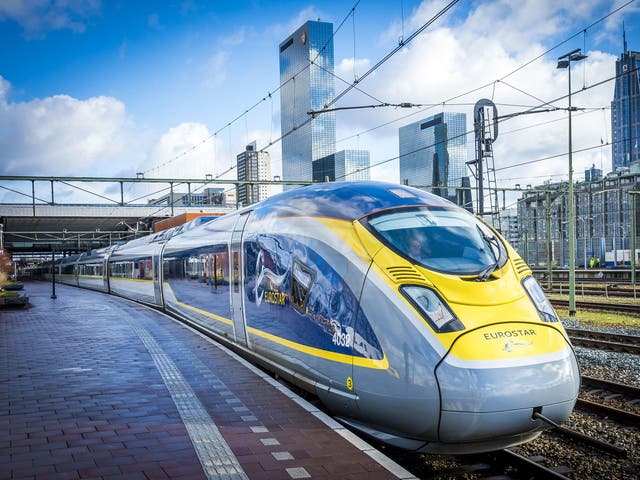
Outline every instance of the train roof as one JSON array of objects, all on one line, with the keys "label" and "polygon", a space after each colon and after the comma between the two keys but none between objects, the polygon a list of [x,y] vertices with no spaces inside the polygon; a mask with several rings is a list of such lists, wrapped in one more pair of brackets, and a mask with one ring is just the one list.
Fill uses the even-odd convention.
[{"label": "train roof", "polygon": [[356,181],[354,182],[333,182],[316,184],[284,192],[268,199],[256,206],[255,212],[256,216],[277,214],[284,216],[301,214],[343,219],[352,221],[381,210],[398,207],[417,205],[444,206],[453,206],[451,202],[436,195],[415,188],[397,184],[373,181]]}]

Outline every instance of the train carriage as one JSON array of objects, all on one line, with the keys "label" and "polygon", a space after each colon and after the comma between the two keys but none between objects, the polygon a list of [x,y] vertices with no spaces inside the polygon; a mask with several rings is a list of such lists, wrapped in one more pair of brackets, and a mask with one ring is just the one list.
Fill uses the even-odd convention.
[{"label": "train carriage", "polygon": [[76,262],[77,280],[78,286],[104,292],[109,291],[107,269],[107,261],[110,254],[118,246],[110,247],[92,250],[79,256]]},{"label": "train carriage", "polygon": [[532,416],[537,411],[559,423],[569,417],[579,391],[579,371],[573,350],[556,315],[525,263],[500,235],[476,217],[441,198],[410,187],[377,182],[335,182],[296,189],[195,228],[159,234],[125,244],[109,254],[108,269],[110,292],[158,306],[207,330],[257,362],[316,395],[339,420],[378,439],[403,448],[435,453],[469,453],[513,446],[535,438],[546,426]]}]

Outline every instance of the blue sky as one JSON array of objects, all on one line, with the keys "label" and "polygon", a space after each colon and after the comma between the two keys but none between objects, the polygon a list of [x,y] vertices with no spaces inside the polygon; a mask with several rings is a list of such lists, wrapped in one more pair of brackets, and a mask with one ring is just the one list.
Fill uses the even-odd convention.
[{"label": "blue sky", "polygon": [[[133,176],[141,170],[148,176],[185,178],[219,174],[235,163],[235,154],[254,139],[260,148],[280,136],[279,96],[260,102],[270,92],[276,92],[279,83],[278,44],[305,21],[318,18],[338,24],[347,19],[335,38],[335,73],[349,83],[396,47],[403,31],[406,38],[449,2],[362,0],[358,2],[214,1],[2,0],[0,8],[0,175],[66,175]],[[345,112],[337,114],[338,148],[368,148],[373,162],[382,164],[370,170],[373,179],[397,178],[397,128],[443,110],[467,112],[469,129],[473,104],[482,97],[493,98],[502,114],[524,109],[567,94],[566,71],[555,70],[557,56],[582,46],[590,58],[573,69],[573,84],[592,85],[614,74],[615,59],[622,51],[622,24],[625,20],[629,49],[640,50],[640,2],[633,2],[576,37],[570,38],[627,1],[500,0],[496,1],[461,1],[358,86],[383,101],[442,105],[410,112],[393,109]],[[522,117],[503,127],[495,151],[497,166],[507,166],[566,152],[566,111]],[[613,92],[612,81],[576,96],[573,104],[605,110],[589,112],[576,119],[575,149],[610,138],[608,108]],[[502,170],[498,180],[505,185],[535,183],[563,177],[562,161],[552,161]],[[577,172],[597,162],[608,170],[611,148],[592,150],[575,157]],[[370,104],[371,98],[353,91],[341,100],[340,106]],[[275,174],[280,174],[280,143],[269,149]],[[564,44],[509,77],[504,76],[566,39]],[[504,81],[448,102],[453,97],[500,78]],[[223,127],[258,102],[258,106],[227,128]],[[337,80],[336,93],[346,86]]]}]

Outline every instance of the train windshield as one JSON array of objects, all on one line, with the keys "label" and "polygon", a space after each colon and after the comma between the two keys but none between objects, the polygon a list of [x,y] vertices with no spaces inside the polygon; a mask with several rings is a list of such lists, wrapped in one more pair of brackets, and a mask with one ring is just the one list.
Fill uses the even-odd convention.
[{"label": "train windshield", "polygon": [[430,269],[449,274],[477,276],[481,280],[487,280],[493,271],[505,265],[507,258],[507,252],[501,240],[483,223],[467,212],[459,209],[442,207],[419,207],[398,209],[368,216],[363,222],[379,238],[390,247],[413,262]]}]

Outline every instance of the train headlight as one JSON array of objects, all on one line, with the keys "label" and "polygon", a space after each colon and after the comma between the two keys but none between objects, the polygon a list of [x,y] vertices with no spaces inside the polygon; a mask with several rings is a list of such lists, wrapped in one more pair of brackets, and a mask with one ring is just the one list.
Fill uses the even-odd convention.
[{"label": "train headlight", "polygon": [[554,310],[539,284],[533,276],[528,276],[523,280],[522,284],[525,290],[528,294],[536,308],[542,320],[546,322],[557,322],[558,318]]},{"label": "train headlight", "polygon": [[419,286],[402,286],[400,289],[405,296],[420,313],[436,332],[444,333],[463,330],[464,326],[461,321],[457,318],[437,293],[430,289]]}]

